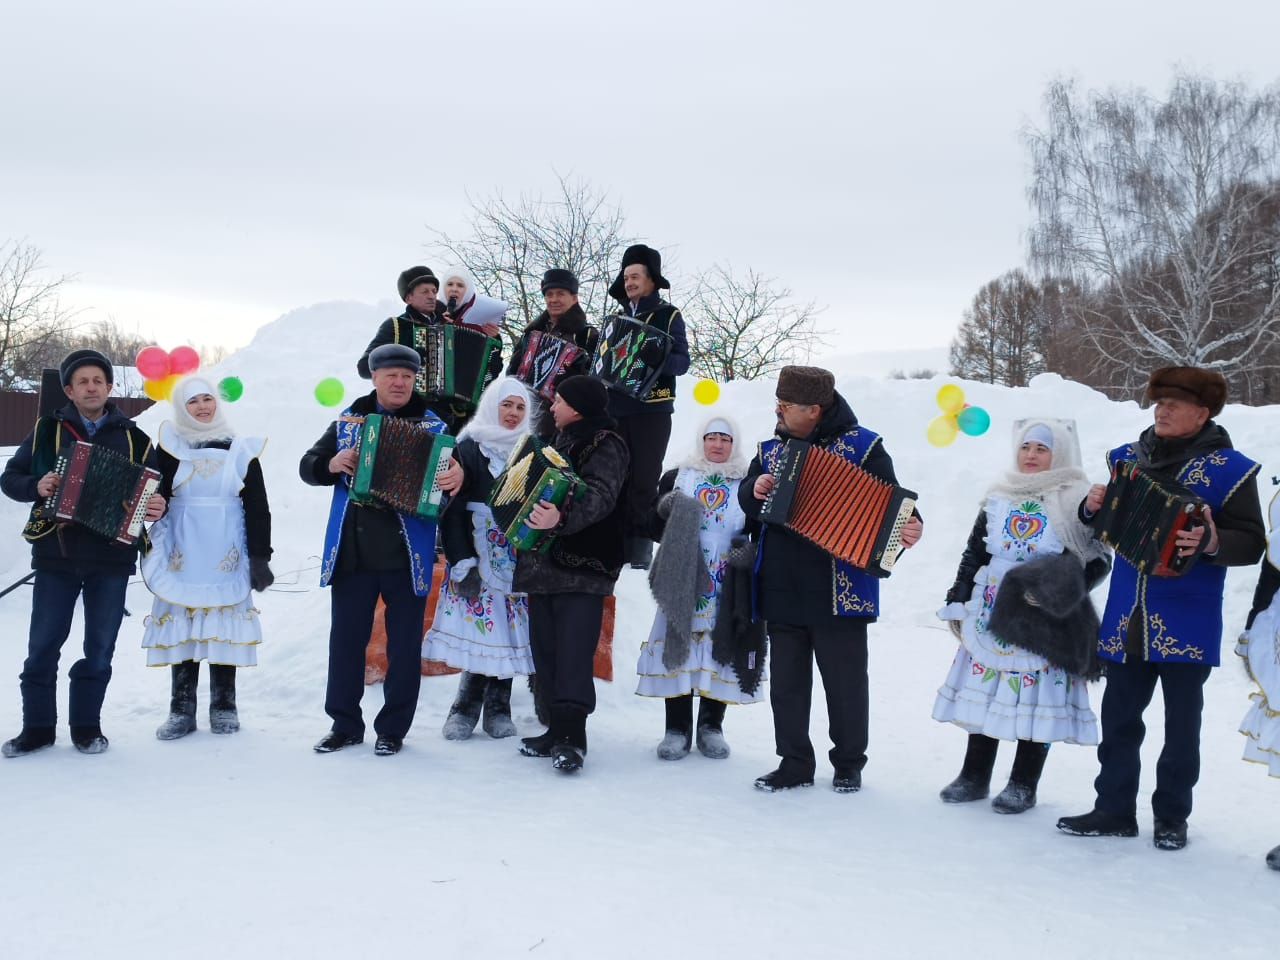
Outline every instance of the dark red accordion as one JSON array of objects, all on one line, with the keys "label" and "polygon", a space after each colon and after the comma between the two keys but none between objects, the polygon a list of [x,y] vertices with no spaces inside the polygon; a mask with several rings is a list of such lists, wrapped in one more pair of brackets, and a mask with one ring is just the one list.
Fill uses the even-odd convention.
[{"label": "dark red accordion", "polygon": [[136,463],[108,448],[84,442],[74,442],[58,459],[55,472],[61,477],[57,491],[36,510],[40,519],[77,523],[108,539],[133,546],[141,532],[149,500],[158,488],[162,477],[157,471]]},{"label": "dark red accordion", "polygon": [[764,502],[760,517],[763,522],[782,525],[828,553],[876,577],[888,577],[904,547],[901,532],[914,512],[917,496],[914,492],[883,481],[833,453],[804,441],[786,440],[780,456],[773,489]]},{"label": "dark red accordion", "polygon": [[549,403],[554,399],[555,387],[584,351],[573,342],[547,332],[537,330],[528,332],[524,345],[524,352],[518,363],[515,375],[535,392]]},{"label": "dark red accordion", "polygon": [[1204,523],[1205,501],[1179,484],[1156,478],[1130,460],[1115,464],[1102,507],[1093,522],[1100,538],[1142,574],[1164,577],[1177,577],[1188,571],[1199,555],[1178,556],[1176,541],[1179,532]]}]

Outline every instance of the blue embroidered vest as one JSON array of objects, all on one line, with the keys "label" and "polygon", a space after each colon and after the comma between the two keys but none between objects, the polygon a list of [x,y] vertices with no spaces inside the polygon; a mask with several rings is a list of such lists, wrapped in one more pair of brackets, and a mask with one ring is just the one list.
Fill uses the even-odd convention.
[{"label": "blue embroidered vest", "polygon": [[[879,580],[846,562],[832,557],[831,561],[832,615],[845,617],[878,618]],[[879,435],[860,426],[837,437],[828,444],[820,444],[828,451],[842,456],[846,461],[861,467],[880,439]],[[776,437],[759,444],[759,457],[765,471],[776,475],[783,442]],[[762,558],[767,546],[769,524],[764,524],[760,539],[753,580],[757,584]],[[753,608],[757,606],[753,595]]]},{"label": "blue embroidered vest", "polygon": [[[435,560],[436,524],[415,517],[397,513],[410,561],[410,570],[415,594],[424,597],[430,593],[431,573]],[[348,504],[348,478],[344,475],[335,486],[326,531],[322,565],[321,586],[329,586],[336,566],[344,520]],[[339,452],[353,447],[357,441],[360,424],[348,407],[340,416],[337,423],[337,448]],[[421,422],[426,430],[436,434],[445,432],[445,423],[428,412]]]},{"label": "blue embroidered vest", "polygon": [[[1099,638],[1099,657],[1116,663],[1126,661],[1126,639],[1131,623],[1136,616],[1141,626],[1143,659],[1155,663],[1181,662],[1212,666],[1219,665],[1222,628],[1222,602],[1226,568],[1200,560],[1182,577],[1151,577],[1141,574],[1117,553],[1112,573]],[[1222,449],[1189,460],[1175,476],[1180,483],[1204,499],[1216,514],[1240,486],[1251,481],[1260,466],[1233,449]],[[1119,462],[1137,460],[1136,446],[1128,444],[1107,453],[1108,468]]]}]

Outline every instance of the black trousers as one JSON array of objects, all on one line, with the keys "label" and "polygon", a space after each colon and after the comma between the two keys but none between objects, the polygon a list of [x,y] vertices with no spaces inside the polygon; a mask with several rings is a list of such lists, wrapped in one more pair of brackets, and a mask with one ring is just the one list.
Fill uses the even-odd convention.
[{"label": "black trousers", "polygon": [[633,415],[617,419],[619,432],[627,444],[630,454],[629,476],[623,492],[626,509],[626,536],[648,536],[642,532],[648,528],[648,519],[655,502],[664,459],[672,427],[672,414],[667,413]]},{"label": "black trousers", "polygon": [[1101,768],[1095,783],[1098,810],[1121,816],[1135,816],[1140,774],[1140,749],[1147,731],[1142,718],[1159,681],[1164,701],[1164,744],[1156,768],[1157,785],[1151,801],[1155,818],[1177,822],[1186,821],[1192,809],[1192,792],[1199,776],[1200,763],[1199,748],[1204,686],[1212,667],[1183,663],[1149,663],[1142,660],[1107,664],[1106,685],[1101,708],[1102,739],[1097,751]]},{"label": "black trousers", "polygon": [[867,667],[867,621],[859,619],[833,617],[818,625],[769,624],[770,658],[770,698],[773,712],[777,753],[785,769],[812,777],[817,763],[809,734],[814,662],[816,658],[825,691],[829,717],[829,731],[833,746],[828,756],[833,766],[842,771],[860,770],[865,766],[869,721],[869,697]]},{"label": "black trousers", "polygon": [[594,711],[596,700],[593,673],[593,662],[602,623],[604,596],[582,593],[530,594],[529,598],[530,642],[540,693],[544,693],[546,705],[552,710],[569,708],[589,714]]},{"label": "black trousers", "polygon": [[383,686],[385,703],[373,722],[376,735],[402,738],[407,734],[415,715],[421,680],[421,649],[426,598],[415,595],[408,569],[394,571],[341,573],[331,584],[331,627],[325,712],[331,717],[333,730],[343,734],[363,735],[365,727],[360,705],[364,690],[365,657],[379,595],[384,600],[388,666]]}]

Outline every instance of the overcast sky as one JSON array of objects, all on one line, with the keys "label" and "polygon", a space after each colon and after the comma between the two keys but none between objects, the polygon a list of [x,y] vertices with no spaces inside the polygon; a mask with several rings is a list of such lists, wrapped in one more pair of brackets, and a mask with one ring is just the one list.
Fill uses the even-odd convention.
[{"label": "overcast sky", "polygon": [[0,2],[0,240],[23,238],[42,248],[51,269],[79,275],[70,301],[155,336],[161,343],[245,343],[256,327],[288,309],[324,300],[394,298],[397,272],[423,259],[428,226],[464,230],[468,196],[549,192],[559,171],[588,179],[624,208],[632,232],[663,251],[677,276],[717,262],[759,269],[827,307],[824,324],[838,332],[840,350],[945,345],[979,285],[1022,262],[1028,217],[1022,125],[1038,120],[1044,84],[1058,74],[1076,75],[1085,87],[1138,85],[1162,93],[1176,63],[1263,86],[1279,76],[1280,3],[1269,0],[1038,3],[1016,2],[859,3],[548,0],[521,3],[287,0]]}]

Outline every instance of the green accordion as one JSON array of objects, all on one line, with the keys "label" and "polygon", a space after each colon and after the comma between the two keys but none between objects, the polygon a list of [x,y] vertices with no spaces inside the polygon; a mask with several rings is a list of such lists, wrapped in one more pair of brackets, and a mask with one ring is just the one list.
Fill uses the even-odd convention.
[{"label": "green accordion", "polygon": [[[444,494],[439,485],[440,476],[449,468],[456,440],[450,435],[431,433],[426,424],[420,420],[369,414],[361,422],[356,444],[357,456],[356,470],[350,484],[349,497],[356,504],[384,506],[426,520],[436,521],[442,511]],[[361,418],[347,418],[357,422]]]},{"label": "green accordion", "polygon": [[544,501],[562,509],[575,497],[585,492],[586,485],[572,470],[568,460],[553,447],[531,435],[513,450],[503,471],[495,481],[488,501],[494,516],[495,525],[501,529],[512,547],[518,551],[547,552],[555,538],[551,531],[532,529],[527,522],[531,511],[539,503]]},{"label": "green accordion", "polygon": [[501,341],[487,336],[481,331],[451,324],[415,325],[413,331],[413,345],[424,360],[415,378],[415,389],[426,396],[444,399],[474,411],[488,382],[488,367],[493,354],[501,350]]}]

